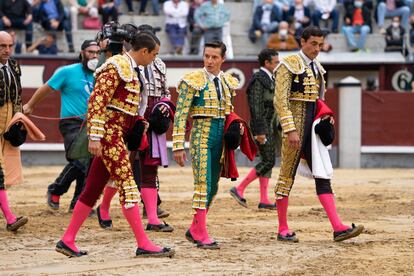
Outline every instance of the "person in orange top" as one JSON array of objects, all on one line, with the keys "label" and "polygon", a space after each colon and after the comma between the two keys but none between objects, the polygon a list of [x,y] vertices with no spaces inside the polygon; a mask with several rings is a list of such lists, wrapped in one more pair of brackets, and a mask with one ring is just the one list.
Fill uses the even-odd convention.
[{"label": "person in orange top", "polygon": [[[364,0],[354,0],[356,1],[345,2],[345,7],[346,11],[344,19],[344,25],[342,29],[348,44],[352,52],[359,51],[366,51],[365,46],[366,36],[370,33],[371,29],[371,16],[372,2],[370,1],[364,2]],[[360,34],[358,40],[355,39],[355,33]]]},{"label": "person in orange top", "polygon": [[277,51],[290,51],[299,49],[299,46],[296,40],[293,35],[289,33],[289,25],[286,21],[282,21],[279,25],[279,29],[278,33],[272,34],[269,38],[267,45],[268,48],[274,49]]}]

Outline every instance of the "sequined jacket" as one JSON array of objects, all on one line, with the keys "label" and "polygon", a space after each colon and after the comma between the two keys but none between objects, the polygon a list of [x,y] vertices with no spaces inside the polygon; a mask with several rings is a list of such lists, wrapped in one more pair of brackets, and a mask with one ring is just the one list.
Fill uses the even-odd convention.
[{"label": "sequined jacket", "polygon": [[13,114],[18,113],[16,112],[21,112],[22,108],[21,103],[21,95],[22,91],[21,82],[20,77],[21,79],[21,70],[19,65],[16,60],[10,59],[8,61],[10,76],[11,85],[7,88],[3,72],[4,71],[0,70],[0,106],[3,106],[7,101],[12,102],[13,106]]},{"label": "sequined jacket", "polygon": [[87,119],[88,123],[88,134],[90,138],[96,140],[102,138],[104,133],[104,126],[107,120],[106,113],[107,108],[115,109],[126,114],[133,116],[137,116],[140,99],[140,87],[137,74],[128,55],[117,55],[108,59],[95,73],[96,80],[94,89],[89,98]]},{"label": "sequined jacket", "polygon": [[174,119],[173,136],[173,151],[177,150],[184,149],[186,121],[189,113],[191,117],[197,116],[200,117],[223,118],[235,109],[232,104],[232,97],[235,96],[235,90],[238,86],[238,80],[231,75],[226,73],[221,74],[221,82],[223,90],[223,97],[221,101],[218,100],[217,93],[214,83],[209,80],[207,73],[203,70],[199,70],[194,72],[186,74],[179,83],[177,90],[179,94],[177,101],[176,111]]},{"label": "sequined jacket", "polygon": [[164,62],[159,58],[157,57],[154,61],[154,62],[150,64],[152,70],[153,78],[154,79],[150,80],[154,86],[154,89],[148,89],[149,93],[148,96],[154,97],[161,98],[165,97],[170,98],[170,92],[168,89],[166,75],[166,66]]},{"label": "sequined jacket", "polygon": [[315,60],[315,64],[318,70],[318,77],[316,80],[313,74],[311,68],[306,65],[302,57],[298,54],[294,54],[286,57],[281,60],[276,70],[276,85],[274,101],[274,105],[278,115],[283,132],[285,133],[296,130],[292,113],[290,108],[291,102],[298,101],[316,102],[318,98],[324,99],[325,89],[325,82],[324,75],[326,72],[320,63]]}]

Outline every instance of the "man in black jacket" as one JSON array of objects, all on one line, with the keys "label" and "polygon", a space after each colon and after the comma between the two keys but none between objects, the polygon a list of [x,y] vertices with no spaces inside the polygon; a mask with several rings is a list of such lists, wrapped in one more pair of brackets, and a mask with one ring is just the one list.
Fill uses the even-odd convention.
[{"label": "man in black jacket", "polygon": [[21,72],[19,64],[14,60],[10,58],[13,46],[13,38],[6,32],[0,30],[0,112],[0,208],[6,219],[7,223],[6,229],[9,231],[17,231],[22,226],[27,223],[28,218],[24,217],[17,217],[10,211],[5,183],[4,154],[5,145],[9,142],[4,139],[3,135],[7,126],[16,112],[21,112],[21,93],[22,89],[20,80]]},{"label": "man in black jacket", "polygon": [[260,66],[260,70],[254,74],[247,89],[248,101],[250,109],[251,117],[250,125],[253,133],[258,145],[260,154],[260,161],[248,174],[237,187],[233,187],[229,192],[237,202],[244,207],[248,207],[246,200],[243,195],[246,188],[251,182],[258,178],[260,183],[260,202],[258,206],[259,209],[266,209],[275,210],[276,207],[274,202],[269,201],[268,196],[268,184],[271,177],[272,171],[275,161],[276,153],[276,149],[280,150],[280,145],[277,145],[280,140],[280,135],[278,135],[277,124],[273,102],[275,87],[275,82],[273,73],[278,63],[278,53],[273,49],[263,49],[258,56]]},{"label": "man in black jacket", "polygon": [[[358,51],[365,51],[365,43],[367,35],[371,32],[371,17],[372,3],[371,1],[357,0],[349,0],[344,2],[345,9],[346,11],[345,15],[344,20],[343,32],[346,38],[351,51],[355,52]],[[355,39],[355,33],[359,33],[360,35],[358,40]]]}]

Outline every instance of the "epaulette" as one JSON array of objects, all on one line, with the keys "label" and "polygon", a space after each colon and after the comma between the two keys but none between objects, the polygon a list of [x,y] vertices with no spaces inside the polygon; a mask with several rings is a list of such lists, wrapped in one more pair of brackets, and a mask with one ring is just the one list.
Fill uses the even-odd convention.
[{"label": "epaulette", "polygon": [[207,77],[204,71],[203,70],[200,70],[196,71],[185,74],[179,82],[179,85],[182,81],[183,82],[187,83],[187,85],[196,90],[199,91],[205,88],[207,84]]},{"label": "epaulette", "polygon": [[164,62],[158,57],[156,57],[156,58],[153,62],[154,66],[162,73],[160,74],[166,75],[166,66]]},{"label": "epaulette", "polygon": [[131,63],[128,57],[124,55],[116,55],[111,57],[95,71],[95,77],[100,73],[105,70],[111,65],[116,69],[118,73],[122,80],[126,82],[130,82],[133,80],[134,76],[134,70],[131,65]]},{"label": "epaulette", "polygon": [[230,89],[234,90],[239,88],[239,82],[237,78],[236,78],[232,75],[228,73],[223,73],[223,78],[225,82]]},{"label": "epaulette", "polygon": [[276,70],[282,65],[284,65],[291,73],[296,74],[302,74],[305,70],[305,66],[304,62],[302,58],[299,54],[292,54],[281,59],[276,69]]}]

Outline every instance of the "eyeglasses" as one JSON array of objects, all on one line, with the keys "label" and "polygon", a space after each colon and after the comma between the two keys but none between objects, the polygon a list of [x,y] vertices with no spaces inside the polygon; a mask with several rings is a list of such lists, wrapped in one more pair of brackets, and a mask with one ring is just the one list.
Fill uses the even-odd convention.
[{"label": "eyeglasses", "polygon": [[99,55],[100,51],[97,51],[87,50],[84,52],[87,52],[89,54],[94,54]]}]

